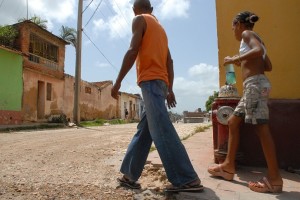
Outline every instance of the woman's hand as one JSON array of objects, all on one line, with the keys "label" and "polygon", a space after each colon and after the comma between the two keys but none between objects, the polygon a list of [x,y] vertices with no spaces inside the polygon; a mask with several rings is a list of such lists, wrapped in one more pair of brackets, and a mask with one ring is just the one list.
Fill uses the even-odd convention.
[{"label": "woman's hand", "polygon": [[237,66],[241,66],[240,57],[239,55],[236,55],[232,57],[228,56],[227,55],[224,59],[224,66],[229,64],[233,64]]}]

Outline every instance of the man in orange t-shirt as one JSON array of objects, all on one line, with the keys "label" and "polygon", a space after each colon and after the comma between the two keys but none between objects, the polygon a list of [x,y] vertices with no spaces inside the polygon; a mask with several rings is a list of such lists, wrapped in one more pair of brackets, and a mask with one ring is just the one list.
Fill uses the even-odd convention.
[{"label": "man in orange t-shirt", "polygon": [[134,0],[133,10],[135,14],[132,25],[132,37],[130,46],[124,57],[122,65],[118,76],[111,92],[112,97],[118,99],[118,92],[121,86],[121,82],[136,61],[137,83],[141,88],[145,106],[145,110],[137,127],[137,131],[129,145],[120,170],[124,175],[118,180],[122,186],[126,186],[133,189],[137,189],[141,188],[140,184],[137,182],[142,172],[153,141],[161,158],[168,180],[173,184],[165,190],[174,192],[185,191],[199,191],[203,190],[203,186],[191,163],[187,153],[169,117],[165,103],[166,99],[169,108],[176,106],[175,96],[173,92],[173,80],[174,76],[173,67],[173,63],[169,49],[167,36],[163,28],[155,17],[151,14],[153,9],[149,0]]}]

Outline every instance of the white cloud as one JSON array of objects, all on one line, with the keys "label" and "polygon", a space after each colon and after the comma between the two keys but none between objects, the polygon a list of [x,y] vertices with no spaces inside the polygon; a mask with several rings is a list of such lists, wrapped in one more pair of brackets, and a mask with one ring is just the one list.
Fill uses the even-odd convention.
[{"label": "white cloud", "polygon": [[185,78],[183,77],[175,77],[174,84],[173,88],[177,99],[177,108],[172,110],[181,112],[185,110],[193,111],[201,107],[204,111],[205,107],[205,103],[209,96],[213,94],[213,91],[219,91],[219,71],[218,67],[210,65],[203,63],[190,67],[188,71],[189,76]]},{"label": "white cloud", "polygon": [[112,66],[108,63],[100,63],[98,60],[95,65],[97,66],[95,67],[102,68],[106,68]]},{"label": "white cloud", "polygon": [[75,12],[75,0],[63,0],[65,1],[57,0],[49,0],[45,1],[41,0],[29,0],[29,5],[32,15],[35,14],[43,19],[47,19],[48,20],[48,24],[47,24],[50,30],[52,29],[54,23],[58,22],[59,23],[65,23],[68,18],[76,16],[74,10]]},{"label": "white cloud", "polygon": [[219,84],[219,71],[218,67],[217,67],[203,63],[199,64],[191,67],[188,71],[189,76],[188,79],[181,77],[176,77],[174,80],[174,89],[175,89],[182,95],[186,96],[195,94],[200,95],[212,95],[214,90],[218,90]]},{"label": "white cloud", "polygon": [[[47,25],[50,31],[52,28],[54,23],[58,22],[59,23],[64,23],[69,17],[73,18],[76,16],[74,10],[75,12],[75,4],[76,4],[75,0],[62,0],[64,1],[58,0],[28,0],[28,17],[30,18],[35,15],[36,15],[48,21]],[[22,18],[26,18],[27,14],[27,8],[25,0],[11,0],[7,1],[5,0],[0,9],[1,24],[10,24],[17,23],[18,19]]]},{"label": "white cloud", "polygon": [[106,24],[104,20],[100,18],[100,19],[95,20],[93,21],[94,27],[94,32],[97,33],[99,31],[103,31],[108,29],[107,22]]},{"label": "white cloud", "polygon": [[[117,38],[124,38],[130,35],[131,33],[131,23],[132,19],[134,16],[132,9],[132,3],[130,3],[130,0],[112,0],[108,2],[110,3],[108,4],[104,4],[102,9],[106,9],[111,10],[110,15],[111,16],[107,16],[102,13],[103,18],[95,19],[93,22],[95,26],[94,28],[94,32],[104,31],[108,31],[109,33],[110,38],[114,39]],[[102,19],[105,18],[107,19]]]},{"label": "white cloud", "polygon": [[[119,38],[125,38],[131,35],[131,23],[134,16],[132,9],[132,0],[111,0],[105,3],[104,1],[102,6],[103,10],[107,10],[107,9],[111,10],[110,15],[104,15],[102,12],[102,17],[94,20],[94,32],[97,33],[100,31],[108,31],[110,38],[114,39]],[[178,18],[183,18],[188,17],[188,11],[190,7],[190,0],[154,0],[152,3],[155,12],[161,20],[168,20]],[[93,11],[98,3],[94,3]]]},{"label": "white cloud", "polygon": [[159,16],[163,19],[171,19],[184,17],[188,17],[188,12],[190,5],[190,1],[188,0],[162,0],[158,7]]},{"label": "white cloud", "polygon": [[[213,95],[213,92],[219,90],[219,70],[217,66],[214,66],[203,63],[190,67],[188,71],[188,77],[175,77],[174,80],[173,88],[177,102],[176,108],[171,108],[172,112],[176,112],[180,114],[185,110],[190,111],[194,111],[199,108],[202,108],[202,110],[205,110],[205,103],[210,95]],[[126,85],[122,91],[133,93],[140,93],[140,89],[135,85],[128,85],[125,80],[124,84]]]}]

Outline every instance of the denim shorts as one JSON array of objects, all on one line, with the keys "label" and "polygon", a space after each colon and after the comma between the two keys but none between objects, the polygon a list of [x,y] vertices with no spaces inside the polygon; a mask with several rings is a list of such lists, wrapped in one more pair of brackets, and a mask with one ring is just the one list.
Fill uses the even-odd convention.
[{"label": "denim shorts", "polygon": [[240,117],[245,117],[245,123],[254,124],[264,124],[268,123],[269,119],[268,99],[271,88],[271,84],[266,76],[262,74],[249,77],[243,82],[244,91],[243,95],[237,106],[234,111],[233,115]]}]

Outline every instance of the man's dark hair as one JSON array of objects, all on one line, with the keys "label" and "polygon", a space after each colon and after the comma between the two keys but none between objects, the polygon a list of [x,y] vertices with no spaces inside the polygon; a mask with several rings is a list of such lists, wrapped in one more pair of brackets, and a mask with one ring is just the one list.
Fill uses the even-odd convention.
[{"label": "man's dark hair", "polygon": [[152,8],[151,4],[149,0],[135,0],[133,6],[135,8],[136,8],[144,10],[148,10]]}]

